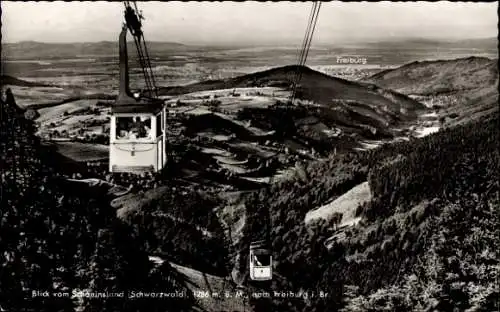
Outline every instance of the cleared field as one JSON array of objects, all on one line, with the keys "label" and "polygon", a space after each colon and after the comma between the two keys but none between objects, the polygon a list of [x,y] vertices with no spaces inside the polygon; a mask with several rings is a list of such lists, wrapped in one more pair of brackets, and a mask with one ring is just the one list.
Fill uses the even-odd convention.
[{"label": "cleared field", "polygon": [[342,218],[339,227],[350,225],[356,223],[360,219],[355,217],[356,208],[360,205],[370,201],[372,196],[369,187],[368,182],[363,182],[350,190],[330,203],[308,212],[305,218],[305,223],[308,224],[312,221],[321,218],[326,220],[330,220],[334,213],[342,213]]},{"label": "cleared field", "polygon": [[198,132],[198,136],[203,137],[207,137],[212,139],[216,141],[224,142],[232,140],[231,139],[231,137],[227,135],[217,134],[216,134],[209,132]]},{"label": "cleared field", "polygon": [[247,180],[253,182],[262,183],[266,183],[264,184],[270,183],[271,179],[270,177],[241,177],[242,179]]},{"label": "cleared field", "polygon": [[38,87],[24,86],[6,85],[5,87],[11,89],[16,98],[16,103],[22,107],[26,107],[30,106],[43,104],[52,102],[57,101],[61,101],[68,97],[72,95],[71,91],[64,90],[63,88],[55,87]]},{"label": "cleared field", "polygon": [[193,107],[189,106],[191,107],[177,107],[169,108],[169,112],[175,114],[183,114],[196,115],[200,115],[211,114],[212,112],[206,107],[197,106]]},{"label": "cleared field", "polygon": [[439,131],[440,127],[438,126],[431,126],[429,127],[424,127],[420,129],[417,129],[417,137],[423,137]]},{"label": "cleared field", "polygon": [[92,161],[101,160],[107,159],[109,155],[109,151],[108,146],[97,144],[91,144],[75,142],[58,142],[54,144],[56,144],[58,152],[64,156],[75,161],[80,162]]},{"label": "cleared field", "polygon": [[277,153],[273,151],[266,148],[262,148],[262,147],[256,144],[254,144],[250,142],[236,142],[229,144],[229,145],[240,150],[244,150],[251,154],[253,154],[263,158],[269,158],[275,156]]},{"label": "cleared field", "polygon": [[258,136],[264,136],[269,135],[274,133],[274,131],[269,131],[267,132],[261,129],[256,127],[252,127],[249,122],[242,122],[234,119],[224,114],[219,113],[215,113],[214,115],[232,122],[240,126],[245,128],[249,131],[253,133],[253,135]]},{"label": "cleared field", "polygon": [[355,150],[364,151],[377,148],[378,147],[384,143],[384,141],[376,140],[364,140],[359,142],[359,144],[362,146],[359,148],[355,148]]},{"label": "cleared field", "polygon": [[244,174],[250,172],[251,172],[251,170],[232,164],[230,164],[219,162],[220,167],[224,168],[231,171],[232,172],[238,174]]},{"label": "cleared field", "polygon": [[228,111],[237,111],[241,109],[246,107],[253,108],[257,107],[266,108],[271,105],[275,104],[278,99],[274,97],[252,96],[244,96],[237,98],[226,98],[221,100],[222,104],[221,103],[221,108]]},{"label": "cleared field", "polygon": [[38,110],[40,117],[36,120],[43,123],[44,122],[61,117],[65,113],[70,114],[74,114],[87,108],[91,107],[95,104],[95,100],[79,100],[81,101],[76,101],[52,107],[43,108]]},{"label": "cleared field", "polygon": [[218,162],[231,165],[243,165],[249,162],[247,161],[249,160],[237,160],[231,157],[217,156],[212,157],[218,161]]},{"label": "cleared field", "polygon": [[215,148],[203,148],[202,147],[201,152],[208,154],[222,156],[230,157],[233,155],[229,152],[221,149]]},{"label": "cleared field", "polygon": [[230,96],[233,92],[238,93],[244,95],[257,95],[257,93],[264,95],[270,95],[268,96],[276,95],[276,93],[283,94],[289,93],[288,91],[284,91],[282,88],[272,87],[250,87],[246,88],[222,89],[215,90],[211,90],[196,92],[185,94],[186,97],[196,97],[213,96],[217,95],[218,96]]}]

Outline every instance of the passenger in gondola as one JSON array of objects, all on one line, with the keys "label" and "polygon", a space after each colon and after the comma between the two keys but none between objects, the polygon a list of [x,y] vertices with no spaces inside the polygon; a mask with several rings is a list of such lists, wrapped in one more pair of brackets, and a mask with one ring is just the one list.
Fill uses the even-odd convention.
[{"label": "passenger in gondola", "polygon": [[153,139],[153,133],[151,128],[146,124],[145,123],[144,128],[145,130],[147,135],[146,135],[148,139]]},{"label": "passenger in gondola", "polygon": [[263,266],[263,265],[259,260],[257,255],[252,256],[254,257],[254,262],[256,266]]},{"label": "passenger in gondola", "polygon": [[128,139],[129,137],[129,133],[128,129],[130,128],[129,124],[130,123],[125,120],[121,119],[120,121],[119,119],[117,130],[117,138],[120,139]]},{"label": "passenger in gondola", "polygon": [[141,121],[140,117],[135,117],[135,119],[130,130],[130,137],[131,139],[140,138],[146,138],[148,134],[147,132],[146,125]]}]

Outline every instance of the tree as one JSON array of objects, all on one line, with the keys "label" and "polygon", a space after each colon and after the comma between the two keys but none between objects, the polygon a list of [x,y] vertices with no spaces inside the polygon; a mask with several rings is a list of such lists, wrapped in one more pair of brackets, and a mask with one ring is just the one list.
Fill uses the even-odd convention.
[{"label": "tree", "polygon": [[331,219],[331,221],[333,224],[336,231],[338,227],[341,223],[343,216],[343,214],[339,212],[335,212],[332,216]]}]

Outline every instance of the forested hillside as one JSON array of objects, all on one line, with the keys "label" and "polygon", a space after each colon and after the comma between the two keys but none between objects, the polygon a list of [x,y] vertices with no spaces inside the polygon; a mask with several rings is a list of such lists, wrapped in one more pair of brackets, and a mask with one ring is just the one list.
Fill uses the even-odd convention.
[{"label": "forested hillside", "polygon": [[380,87],[390,89],[412,97],[438,110],[444,121],[447,117],[449,125],[463,124],[490,114],[498,114],[498,60],[472,56],[471,57],[449,60],[424,61],[410,63],[394,69],[385,70],[363,80],[375,84]]},{"label": "forested hillside", "polygon": [[426,95],[444,93],[458,93],[463,94],[463,92],[482,88],[487,85],[494,84],[498,74],[498,61],[482,57],[469,57],[451,60],[421,61],[413,62],[394,69],[385,70],[365,79],[365,81],[373,83],[381,87],[390,89],[404,94],[421,95]]},{"label": "forested hillside", "polygon": [[[499,288],[497,283],[499,235],[498,223],[499,201],[498,169],[500,160],[498,150],[499,133],[498,116],[494,115],[482,119],[478,122],[443,131],[431,136],[407,142],[384,146],[379,150],[345,155],[307,166],[300,177],[248,197],[245,204],[254,210],[245,229],[247,236],[241,247],[246,249],[250,240],[265,235],[264,217],[270,213],[273,227],[271,233],[277,276],[272,289],[309,290],[329,292],[328,298],[290,299],[277,300],[261,299],[253,303],[277,311],[418,311],[434,310],[451,311],[455,308],[472,311],[490,311],[498,309]],[[346,229],[329,251],[323,245],[323,241],[335,233],[335,225],[318,222],[313,232],[309,232],[304,225],[305,214],[319,204],[339,196],[352,187],[368,179],[373,195],[373,201],[357,210],[362,219],[359,225]],[[240,264],[243,269],[247,265],[245,259]]]},{"label": "forested hillside", "polygon": [[[52,156],[50,151],[43,148],[35,136],[33,123],[23,118],[13,104],[2,101],[0,107],[0,146],[2,182],[1,186],[0,253],[0,306],[3,311],[73,311],[78,308],[88,311],[187,311],[191,304],[191,293],[186,291],[184,298],[164,299],[126,299],[133,290],[165,292],[185,290],[183,283],[176,278],[176,273],[166,261],[161,267],[153,267],[144,248],[144,243],[129,226],[118,220],[107,198],[92,198],[83,194],[69,194],[63,191],[64,181],[52,166]],[[109,295],[109,300],[91,297]],[[122,292],[124,296],[111,298]],[[69,296],[56,297],[57,293]],[[33,295],[36,290],[41,296]]]}]

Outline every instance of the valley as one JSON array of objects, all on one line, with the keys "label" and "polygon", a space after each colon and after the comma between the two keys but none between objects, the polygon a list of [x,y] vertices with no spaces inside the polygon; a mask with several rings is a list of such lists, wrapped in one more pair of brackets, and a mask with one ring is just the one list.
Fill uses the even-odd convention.
[{"label": "valley", "polygon": [[[164,285],[169,290],[188,289],[192,295],[205,291],[221,293],[241,287],[246,291],[319,289],[334,295],[310,300],[269,298],[229,299],[202,298],[178,299],[180,305],[195,302],[199,311],[322,311],[342,308],[346,311],[410,309],[416,306],[446,310],[447,299],[439,296],[458,290],[467,297],[468,307],[489,306],[498,289],[491,286],[491,273],[499,267],[493,245],[498,243],[493,223],[498,202],[494,168],[499,164],[494,142],[498,139],[498,71],[494,57],[468,56],[418,62],[381,62],[375,66],[333,66],[325,57],[332,51],[313,52],[311,66],[287,65],[287,53],[274,63],[277,51],[264,49],[264,59],[252,59],[253,51],[239,50],[210,51],[202,55],[186,46],[171,45],[151,48],[159,64],[190,59],[179,68],[157,68],[161,81],[160,95],[168,107],[167,128],[170,161],[163,174],[109,174],[108,161],[110,106],[118,91],[113,58],[94,48],[75,59],[70,49],[67,59],[31,61],[29,54],[26,60],[11,61],[2,77],[2,88],[10,88],[19,107],[37,112],[32,129],[28,120],[22,136],[37,141],[32,168],[56,190],[53,194],[30,179],[42,199],[54,205],[81,207],[67,215],[60,210],[55,217],[35,211],[30,223],[44,217],[62,232],[47,232],[56,245],[67,245],[63,232],[67,230],[77,245],[70,251],[84,259],[79,262],[58,259],[58,264],[78,276],[77,285],[112,285],[114,266],[109,255],[113,253],[128,273],[140,267],[140,273],[118,277],[126,283],[141,285]],[[248,280],[248,252],[251,241],[271,235],[275,277],[269,286]],[[449,258],[476,248],[483,250],[466,258],[473,281],[447,289],[443,281],[459,283],[460,268]],[[297,98],[290,102],[290,85],[297,71],[302,75]],[[89,192],[68,185],[67,177],[77,180],[88,179]],[[79,234],[80,229],[99,243],[91,247]],[[430,287],[430,294],[406,299],[415,291]],[[140,73],[132,71],[132,85],[140,89]],[[222,55],[230,57],[225,68],[216,67]],[[469,237],[484,235],[485,248]],[[444,244],[443,236],[459,249],[456,253]],[[14,182],[15,170],[1,174]],[[90,263],[109,273],[96,274]],[[89,300],[98,309],[103,307],[102,302]],[[112,56],[113,47],[100,47]],[[419,58],[419,52],[405,58]],[[438,280],[434,274],[447,276]]]},{"label": "valley", "polygon": [[[275,176],[292,169],[297,163],[326,157],[330,152],[340,153],[355,149],[360,150],[371,148],[385,142],[406,139],[410,136],[418,136],[422,127],[437,127],[437,118],[422,117],[431,110],[411,98],[369,84],[353,82],[331,76],[306,68],[286,66],[238,77],[159,89],[161,96],[166,102],[169,113],[168,122],[169,139],[174,154],[177,142],[189,141],[192,148],[187,159],[183,156],[175,156],[183,163],[179,170],[180,177],[195,181],[201,179],[213,186],[229,190],[245,189],[258,187]],[[75,90],[70,87],[23,86],[23,80],[14,80],[15,85],[11,87],[20,106],[37,110],[38,135],[56,145],[63,155],[73,161],[84,162],[90,160],[83,151],[81,156],[74,152],[80,148],[95,152],[94,161],[100,161],[104,167],[107,159],[101,152],[109,141],[109,129],[111,94],[95,93],[91,90]],[[300,87],[301,97],[292,106],[288,105],[290,94],[288,87],[296,71],[302,71],[303,83]],[[42,99],[42,103],[34,104],[25,98]],[[53,101],[43,103],[44,98]]]}]

